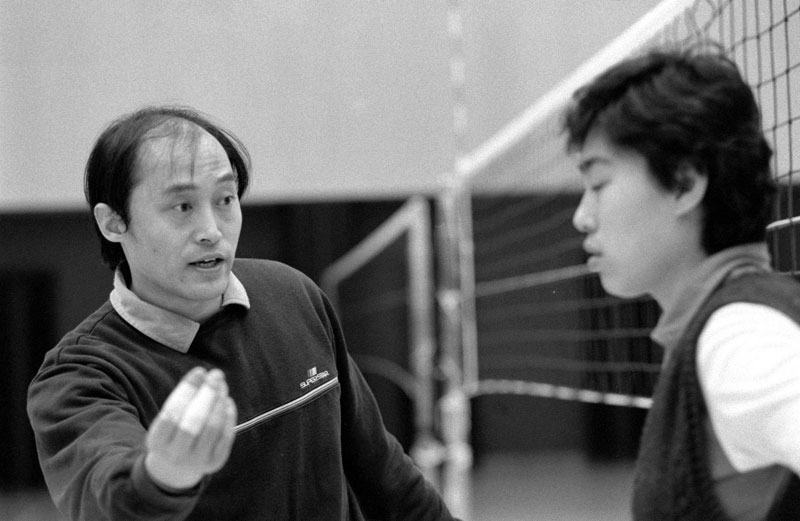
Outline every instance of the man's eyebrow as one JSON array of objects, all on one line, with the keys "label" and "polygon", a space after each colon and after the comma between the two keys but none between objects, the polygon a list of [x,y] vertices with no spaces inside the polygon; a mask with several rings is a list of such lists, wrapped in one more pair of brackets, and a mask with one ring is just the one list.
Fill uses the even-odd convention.
[{"label": "man's eyebrow", "polygon": [[224,174],[218,178],[216,184],[224,184],[229,182],[236,183],[237,181],[236,177],[233,173],[232,171],[229,171]]},{"label": "man's eyebrow", "polygon": [[[197,187],[196,183],[192,182],[184,182],[180,183],[176,183],[168,186],[165,191],[166,193],[173,194],[195,190]],[[219,185],[229,183],[236,183],[236,178],[232,172],[228,171],[216,180],[216,184]]]}]

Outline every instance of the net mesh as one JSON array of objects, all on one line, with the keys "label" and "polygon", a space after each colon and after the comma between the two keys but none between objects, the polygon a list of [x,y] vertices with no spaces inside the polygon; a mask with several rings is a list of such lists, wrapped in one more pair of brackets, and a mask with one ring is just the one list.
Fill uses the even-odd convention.
[{"label": "net mesh", "polygon": [[402,235],[397,237],[360,269],[341,282],[338,289],[338,308],[340,321],[347,336],[348,350],[360,368],[373,391],[384,415],[387,427],[408,450],[413,439],[413,410],[414,384],[413,369],[410,364],[410,339],[408,319],[407,281],[406,236]]},{"label": "net mesh", "polygon": [[335,306],[348,342],[348,350],[363,373],[376,398],[388,429],[414,457],[417,464],[426,473],[435,466],[440,456],[438,446],[434,441],[434,355],[435,337],[430,209],[428,201],[416,197],[410,199],[385,222],[354,248],[324,271],[321,278],[321,286]]},{"label": "net mesh", "polygon": [[667,0],[493,137],[458,163],[464,187],[471,194],[475,285],[475,345],[464,345],[466,384],[471,395],[512,393],[647,408],[660,367],[661,353],[648,336],[658,317],[658,307],[648,299],[622,301],[604,293],[596,276],[588,273],[582,265],[581,238],[570,222],[579,198],[580,178],[566,153],[561,128],[563,110],[575,89],[620,59],[655,45],[684,45],[706,39],[718,42],[739,65],[762,107],[764,131],[774,150],[772,170],[780,188],[774,220],[768,228],[768,241],[777,271],[799,276],[798,233],[800,226],[797,171],[800,160],[800,127],[797,123],[800,94],[800,0]]}]

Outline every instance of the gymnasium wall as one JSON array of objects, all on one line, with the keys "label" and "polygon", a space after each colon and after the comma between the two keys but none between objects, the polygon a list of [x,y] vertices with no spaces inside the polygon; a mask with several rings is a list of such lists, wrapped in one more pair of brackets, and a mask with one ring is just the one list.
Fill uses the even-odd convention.
[{"label": "gymnasium wall", "polygon": [[[82,207],[81,174],[87,154],[100,129],[114,117],[150,103],[188,104],[211,114],[240,136],[252,151],[255,169],[251,202],[288,202],[398,198],[414,193],[433,193],[453,163],[455,149],[452,135],[451,44],[448,34],[448,0],[394,2],[282,0],[128,2],[124,0],[45,1],[0,0],[0,212],[69,210]],[[464,0],[461,4],[468,126],[467,147],[478,145],[655,4],[658,0],[553,0],[488,2]]]}]

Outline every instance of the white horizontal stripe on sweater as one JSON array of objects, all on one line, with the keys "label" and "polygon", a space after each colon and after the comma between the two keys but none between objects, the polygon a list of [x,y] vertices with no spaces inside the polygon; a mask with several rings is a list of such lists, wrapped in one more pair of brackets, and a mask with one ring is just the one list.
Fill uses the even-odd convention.
[{"label": "white horizontal stripe on sweater", "polygon": [[311,391],[295,399],[280,406],[260,414],[259,415],[237,425],[234,429],[234,434],[247,430],[257,425],[265,422],[275,417],[299,408],[315,399],[338,385],[338,377],[333,377],[332,379],[317,387]]},{"label": "white horizontal stripe on sweater", "polygon": [[787,316],[771,307],[749,303],[734,303],[722,307],[713,313],[699,337],[697,355],[698,375],[714,430],[726,455],[735,469],[742,472],[778,463],[800,474],[800,326]]}]

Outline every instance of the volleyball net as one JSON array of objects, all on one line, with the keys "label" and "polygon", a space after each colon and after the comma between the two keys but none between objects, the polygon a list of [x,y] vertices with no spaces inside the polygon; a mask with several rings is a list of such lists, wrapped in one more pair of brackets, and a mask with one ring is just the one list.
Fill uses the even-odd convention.
[{"label": "volleyball net", "polygon": [[[450,506],[468,518],[468,485],[470,430],[474,421],[469,403],[482,396],[525,396],[647,410],[661,365],[662,352],[648,338],[660,311],[650,299],[622,300],[605,294],[596,275],[587,272],[581,247],[582,238],[570,222],[581,195],[580,175],[566,153],[562,125],[563,113],[574,91],[618,61],[657,45],[675,46],[713,39],[740,67],[761,106],[764,130],[773,148],[772,171],[779,187],[778,203],[766,236],[777,271],[800,277],[800,188],[798,184],[800,155],[800,0],[665,0],[484,143],[456,161],[454,171],[439,196],[435,245],[426,200],[414,200],[325,274],[324,288],[338,303],[352,351],[366,373],[389,382],[404,394],[413,410],[415,439],[435,442],[418,443],[421,465],[432,476],[437,461],[444,461],[443,490]],[[397,349],[386,347],[394,336],[401,336]],[[432,262],[439,262],[434,289]],[[434,441],[442,438],[444,449]]]}]

